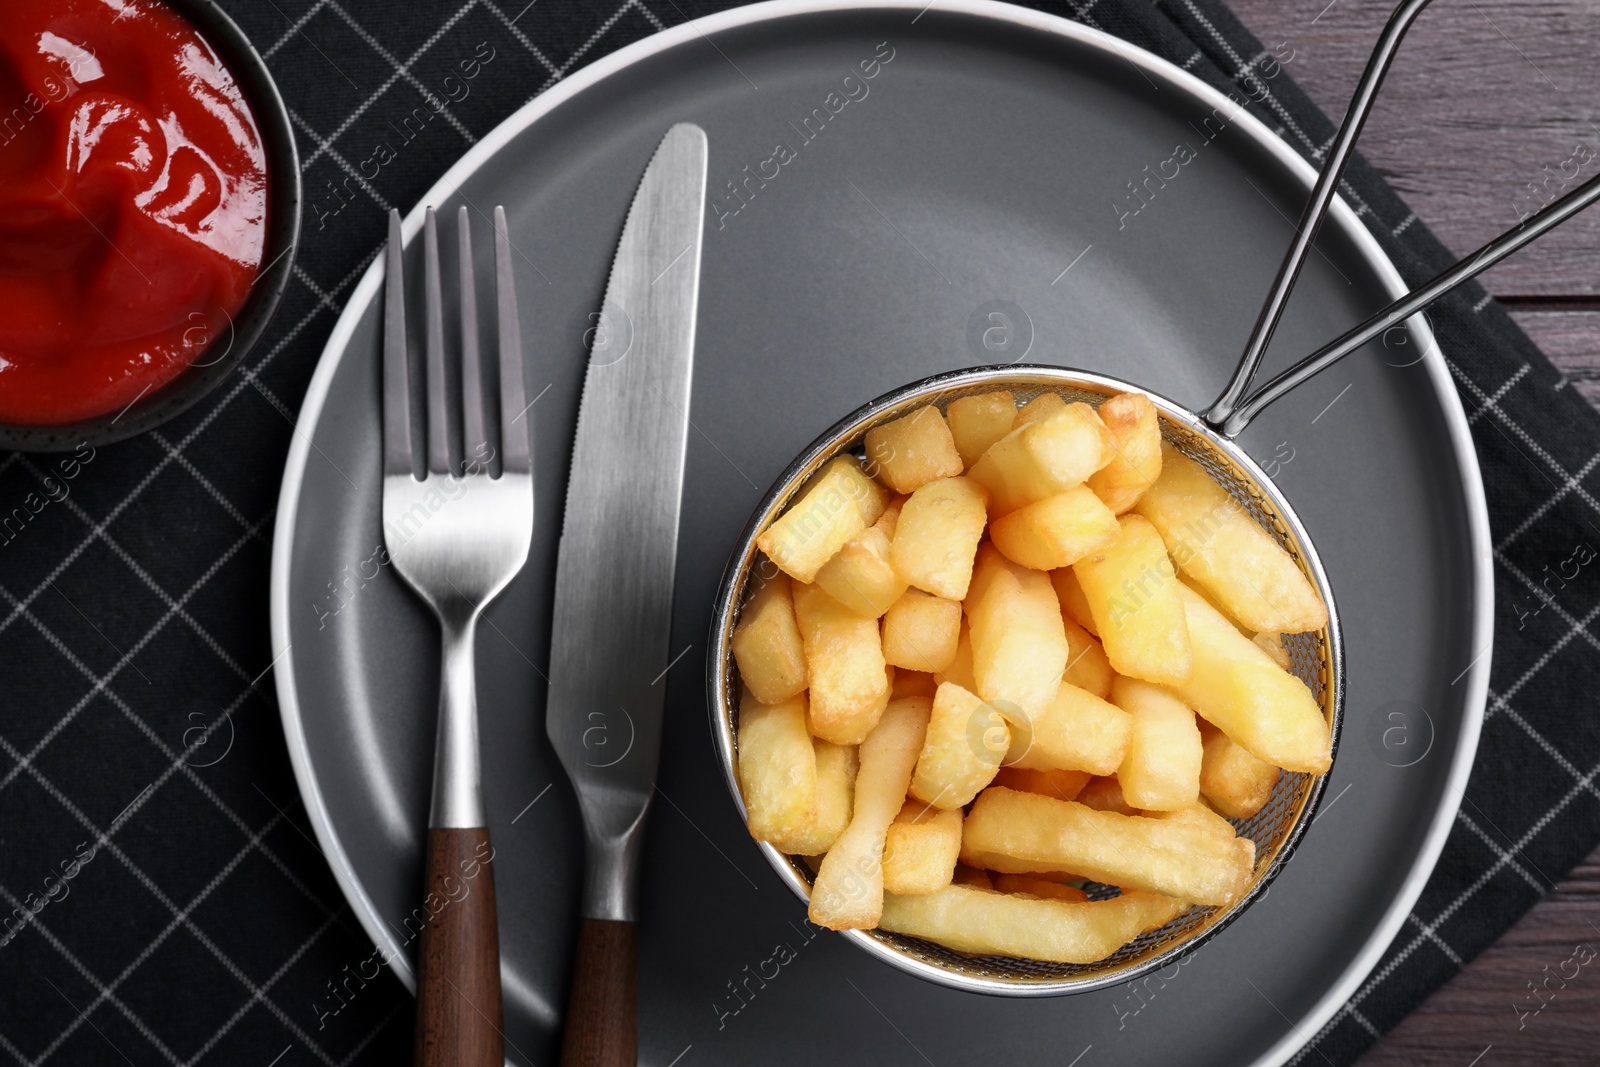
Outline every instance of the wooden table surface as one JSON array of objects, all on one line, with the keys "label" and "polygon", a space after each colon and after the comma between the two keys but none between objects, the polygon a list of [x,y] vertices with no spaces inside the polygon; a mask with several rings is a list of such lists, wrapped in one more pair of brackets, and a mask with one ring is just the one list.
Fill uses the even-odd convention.
[{"label": "wooden table surface", "polygon": [[[1578,180],[1600,168],[1600,69],[1593,59],[1600,38],[1600,5],[1579,0],[1441,0],[1422,15],[1405,41],[1358,147],[1443,241],[1460,255],[1514,224],[1531,201],[1528,183],[1558,172],[1581,145],[1590,157]],[[1600,1063],[1600,975],[1570,981],[1538,1015],[1520,1021],[1513,1005],[1527,1003],[1529,988],[1584,941],[1600,948],[1600,855],[1595,852],[1493,946],[1413,1013],[1361,1060],[1362,1067],[1412,1065],[1481,1067],[1528,1062],[1554,1067]],[[1600,408],[1600,208],[1588,212],[1483,276],[1486,285],[1591,403]],[[1330,116],[1340,117],[1393,3],[1383,0],[1228,0],[1241,19],[1269,48],[1286,43],[1293,51],[1286,69]]]}]

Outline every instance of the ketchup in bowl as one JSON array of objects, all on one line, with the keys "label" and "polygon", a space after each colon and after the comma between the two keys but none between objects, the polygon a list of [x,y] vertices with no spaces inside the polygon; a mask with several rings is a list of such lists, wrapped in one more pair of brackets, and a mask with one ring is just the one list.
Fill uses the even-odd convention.
[{"label": "ketchup in bowl", "polygon": [[31,426],[60,425],[117,411],[204,361],[213,339],[225,343],[259,269],[267,239],[267,161],[261,133],[234,77],[194,27],[158,0],[3,0],[0,4],[0,422]]}]

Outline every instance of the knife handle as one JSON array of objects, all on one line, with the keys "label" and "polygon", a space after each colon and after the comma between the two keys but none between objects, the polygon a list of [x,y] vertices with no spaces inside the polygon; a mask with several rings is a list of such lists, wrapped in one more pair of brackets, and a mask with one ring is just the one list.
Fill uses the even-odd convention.
[{"label": "knife handle", "polygon": [[428,916],[422,929],[418,968],[415,1067],[504,1067],[501,992],[495,893],[488,828],[429,828],[423,908]]},{"label": "knife handle", "polygon": [[637,1043],[637,928],[634,922],[584,918],[580,920],[575,966],[563,1036],[561,1067],[635,1067]]}]

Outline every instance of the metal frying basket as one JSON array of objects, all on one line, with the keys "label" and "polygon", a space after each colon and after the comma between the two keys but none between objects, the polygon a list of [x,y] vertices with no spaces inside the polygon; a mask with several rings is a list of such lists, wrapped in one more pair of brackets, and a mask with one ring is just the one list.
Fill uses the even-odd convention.
[{"label": "metal frying basket", "polygon": [[[1306,532],[1264,472],[1232,442],[1211,431],[1192,414],[1168,399],[1112,378],[1054,367],[1021,365],[946,373],[901,388],[860,408],[823,434],[786,470],[758,507],[731,560],[716,601],[709,659],[712,723],[728,786],[744,812],[736,772],[740,681],[730,642],[745,601],[772,571],[755,546],[756,535],[781,514],[815,472],[835,456],[860,451],[865,432],[931,402],[942,410],[959,397],[1002,389],[1011,391],[1019,404],[1047,391],[1096,406],[1117,392],[1143,391],[1157,407],[1164,439],[1208,471],[1291,556],[1328,604],[1329,622],[1323,630],[1284,637],[1293,672],[1308,685],[1328,720],[1337,748],[1342,704],[1342,651],[1334,600]],[[1104,961],[1090,965],[1066,965],[1010,957],[965,955],[925,940],[881,931],[845,931],[845,935],[879,959],[939,983],[972,991],[1010,995],[1059,995],[1117,984],[1171,964],[1220,929],[1262,893],[1290,854],[1313,813],[1326,776],[1283,772],[1266,806],[1251,819],[1233,821],[1238,831],[1256,842],[1256,865],[1248,890],[1230,907],[1197,907],[1158,929],[1139,936]],[[784,855],[768,843],[757,843],[770,864],[801,899],[809,899],[811,874],[798,857]]]}]

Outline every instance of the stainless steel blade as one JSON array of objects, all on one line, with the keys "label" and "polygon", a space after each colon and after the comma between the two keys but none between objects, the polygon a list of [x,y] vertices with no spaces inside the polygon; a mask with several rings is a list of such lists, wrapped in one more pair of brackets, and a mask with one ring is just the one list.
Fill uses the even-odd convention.
[{"label": "stainless steel blade", "polygon": [[659,755],[681,496],[687,437],[707,165],[707,139],[700,127],[681,123],[667,131],[639,185],[616,253],[602,311],[593,328],[569,480],[555,587],[547,721],[548,734],[575,787],[585,823],[589,854],[581,914],[590,919],[635,920],[638,851],[643,819],[653,793]]}]

